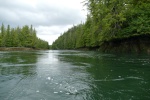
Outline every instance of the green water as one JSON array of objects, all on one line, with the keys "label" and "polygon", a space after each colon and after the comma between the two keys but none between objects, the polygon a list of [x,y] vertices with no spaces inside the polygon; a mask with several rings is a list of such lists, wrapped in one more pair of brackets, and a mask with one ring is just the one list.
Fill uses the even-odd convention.
[{"label": "green water", "polygon": [[23,52],[19,51],[13,52],[4,52],[0,51],[0,100],[150,100],[150,56],[143,54],[138,55],[132,54],[106,54],[97,52],[87,51],[29,51]]}]

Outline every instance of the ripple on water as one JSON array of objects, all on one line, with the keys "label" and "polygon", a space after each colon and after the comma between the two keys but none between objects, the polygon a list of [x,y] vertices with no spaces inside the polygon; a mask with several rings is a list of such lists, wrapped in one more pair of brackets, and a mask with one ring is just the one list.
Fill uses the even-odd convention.
[{"label": "ripple on water", "polygon": [[132,79],[143,80],[143,78],[131,76],[125,78],[130,79]]},{"label": "ripple on water", "polygon": [[34,66],[36,64],[11,64],[5,63],[1,63],[1,66],[9,67],[13,67],[13,66],[17,67],[30,66]]},{"label": "ripple on water", "polygon": [[122,81],[128,79],[143,80],[143,78],[131,76],[123,78],[121,76],[117,76],[119,77],[115,79],[107,79],[107,78],[99,80],[93,80],[95,81],[99,81],[103,82],[110,81]]},{"label": "ripple on water", "polygon": [[[53,93],[56,94],[62,94],[73,95],[77,94],[78,91],[75,86],[72,85],[67,82],[63,81],[65,80],[61,81],[58,81],[57,77],[56,80],[53,76],[53,78],[49,76],[44,79],[46,79],[45,82],[46,80],[45,85],[47,85],[51,84],[50,88],[51,87],[53,87]],[[69,78],[64,78],[67,79]]]}]

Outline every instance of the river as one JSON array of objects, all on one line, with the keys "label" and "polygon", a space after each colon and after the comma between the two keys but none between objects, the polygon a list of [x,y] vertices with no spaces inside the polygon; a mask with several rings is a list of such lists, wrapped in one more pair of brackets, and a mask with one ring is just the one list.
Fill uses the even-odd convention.
[{"label": "river", "polygon": [[73,51],[69,50],[63,51],[50,50],[48,51],[0,51],[0,100],[150,100],[150,56],[145,54],[115,54],[103,53],[91,51]]}]

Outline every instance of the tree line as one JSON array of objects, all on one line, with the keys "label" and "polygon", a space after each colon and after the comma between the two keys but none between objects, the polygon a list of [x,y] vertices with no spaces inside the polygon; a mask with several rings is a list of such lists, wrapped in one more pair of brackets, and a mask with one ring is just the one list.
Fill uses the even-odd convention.
[{"label": "tree line", "polygon": [[122,39],[137,36],[150,35],[150,1],[148,0],[87,0],[84,2],[88,9],[89,13],[87,16],[87,19],[85,23],[82,23],[69,29],[60,36],[57,40],[53,42],[52,47],[54,49],[70,49],[83,48],[87,48],[100,47],[103,43],[119,39]]},{"label": "tree line", "polygon": [[36,31],[32,26],[32,24],[30,27],[26,25],[21,28],[19,27],[15,28],[11,28],[9,24],[6,28],[4,25],[4,24],[1,25],[0,36],[0,47],[25,47],[37,49],[48,49],[49,47],[48,42],[41,39],[36,36]]}]

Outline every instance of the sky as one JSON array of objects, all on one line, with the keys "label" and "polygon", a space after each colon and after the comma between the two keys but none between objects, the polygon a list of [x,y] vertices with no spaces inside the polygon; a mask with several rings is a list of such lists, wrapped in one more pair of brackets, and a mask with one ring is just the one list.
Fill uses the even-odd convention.
[{"label": "sky", "polygon": [[12,27],[16,27],[19,26],[21,27],[25,25],[33,25],[37,32],[37,36],[42,39],[48,41],[50,45],[63,33],[73,26],[74,25],[80,24],[81,22],[85,22],[87,13],[86,8],[82,2],[86,0],[0,0],[0,24],[9,25]]}]

